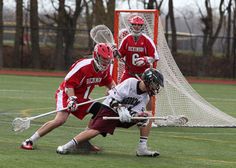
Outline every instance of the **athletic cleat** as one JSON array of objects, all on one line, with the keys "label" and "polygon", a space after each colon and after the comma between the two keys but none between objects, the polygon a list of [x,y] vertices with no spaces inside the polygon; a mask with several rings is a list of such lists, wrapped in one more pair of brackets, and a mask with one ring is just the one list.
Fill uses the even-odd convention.
[{"label": "athletic cleat", "polygon": [[160,155],[161,154],[157,151],[152,151],[148,150],[147,146],[145,145],[139,145],[138,149],[136,151],[136,156],[141,156],[156,157]]},{"label": "athletic cleat", "polygon": [[91,152],[100,152],[101,150],[101,148],[97,146],[92,144],[88,141],[88,145],[90,149]]},{"label": "athletic cleat", "polygon": [[23,143],[22,141],[21,147],[22,149],[29,150],[33,150],[34,149],[33,146],[33,142],[30,140],[29,139],[25,140]]},{"label": "athletic cleat", "polygon": [[59,154],[63,154],[62,155],[70,153],[69,152],[69,150],[63,148],[65,147],[62,146],[58,146],[57,150],[55,151]]},{"label": "athletic cleat", "polygon": [[92,145],[90,149],[91,152],[100,152],[101,150],[102,149],[97,146],[93,145]]},{"label": "athletic cleat", "polygon": [[102,149],[97,146],[93,145],[88,141],[83,141],[85,142],[80,142],[79,145],[78,143],[74,152],[79,153],[92,153],[90,152],[95,153],[102,151],[100,150]]}]

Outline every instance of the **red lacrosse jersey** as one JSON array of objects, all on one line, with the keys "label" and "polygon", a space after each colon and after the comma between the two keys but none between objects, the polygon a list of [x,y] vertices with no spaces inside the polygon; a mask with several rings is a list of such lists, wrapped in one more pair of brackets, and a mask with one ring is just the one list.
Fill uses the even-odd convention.
[{"label": "red lacrosse jersey", "polygon": [[135,65],[135,59],[140,58],[145,56],[152,57],[156,60],[159,60],[159,57],[154,43],[152,39],[146,35],[144,34],[142,34],[139,36],[137,41],[135,41],[133,36],[130,34],[129,34],[122,40],[120,45],[119,47],[119,51],[122,57],[124,58],[127,65],[125,65],[125,73],[127,73],[129,72],[133,74],[142,74],[145,70],[145,69],[149,68],[150,65],[138,66]]},{"label": "red lacrosse jersey", "polygon": [[60,90],[65,90],[65,88],[74,88],[75,94],[78,98],[87,99],[88,99],[91,92],[94,88],[96,85],[101,86],[109,85],[112,81],[112,78],[110,74],[110,68],[104,71],[100,71],[96,72],[94,68],[94,63],[93,59],[81,59],[77,61],[71,66],[71,67],[69,72],[64,79],[64,81],[60,84],[59,89]]}]

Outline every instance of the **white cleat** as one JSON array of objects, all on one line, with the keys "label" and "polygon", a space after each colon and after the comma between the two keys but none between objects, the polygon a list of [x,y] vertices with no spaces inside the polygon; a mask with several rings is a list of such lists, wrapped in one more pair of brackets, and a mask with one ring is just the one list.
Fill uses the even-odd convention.
[{"label": "white cleat", "polygon": [[69,152],[70,151],[66,149],[65,150],[63,146],[58,146],[57,150],[55,151],[59,154],[68,154]]},{"label": "white cleat", "polygon": [[141,156],[156,157],[160,155],[161,154],[157,151],[152,151],[148,150],[148,149],[146,145],[139,145],[137,150],[136,151],[136,156]]},{"label": "white cleat", "polygon": [[154,128],[159,126],[157,124],[153,122],[152,124],[152,128],[153,126]]}]

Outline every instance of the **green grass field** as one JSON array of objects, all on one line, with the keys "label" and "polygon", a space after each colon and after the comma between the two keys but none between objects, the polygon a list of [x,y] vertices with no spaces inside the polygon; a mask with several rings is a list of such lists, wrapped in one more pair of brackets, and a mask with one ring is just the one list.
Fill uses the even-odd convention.
[{"label": "green grass field", "polygon": [[[149,141],[149,146],[153,149],[158,149],[162,155],[157,158],[141,158],[135,156],[135,150],[137,146],[139,138],[139,132],[137,128],[133,127],[129,129],[117,129],[114,136],[109,136],[105,138],[99,136],[91,141],[104,149],[102,152],[97,154],[81,155],[76,154],[70,155],[58,155],[55,151],[58,146],[65,143],[86,127],[89,116],[84,120],[80,121],[71,116],[65,125],[57,129],[38,141],[37,150],[31,151],[27,151],[19,149],[21,142],[28,137],[42,124],[54,116],[51,116],[33,121],[30,128],[24,132],[15,134],[11,129],[11,121],[16,117],[32,116],[54,110],[55,102],[54,97],[54,93],[62,79],[53,77],[37,77],[0,75],[0,168],[69,168],[73,167],[90,168],[119,168],[123,167],[128,168],[134,167],[139,168],[143,167],[152,168],[236,168],[236,128],[177,128],[169,127],[153,128]],[[192,86],[208,101],[223,111],[235,117],[236,117],[236,85],[221,85],[193,84]],[[93,94],[94,98],[103,96],[104,89],[97,89]]]}]

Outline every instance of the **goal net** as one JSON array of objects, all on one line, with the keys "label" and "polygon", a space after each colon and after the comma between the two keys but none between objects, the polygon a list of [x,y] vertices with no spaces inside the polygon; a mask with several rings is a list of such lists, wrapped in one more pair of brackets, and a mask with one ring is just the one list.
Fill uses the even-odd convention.
[{"label": "goal net", "polygon": [[[187,81],[182,74],[173,58],[167,43],[165,37],[162,25],[159,18],[157,10],[115,10],[114,35],[115,41],[118,45],[129,29],[128,23],[128,19],[133,15],[138,15],[142,16],[145,20],[146,25],[144,29],[144,33],[151,37],[156,45],[157,45],[157,49],[160,59],[156,68],[164,75],[164,87],[156,97],[155,101],[152,103],[155,107],[155,115],[159,117],[172,116],[179,116],[183,115],[187,117],[188,121],[184,126],[195,127],[236,127],[236,118],[233,117],[221,111],[209,103],[196,92]],[[113,73],[113,77],[118,83],[124,70],[124,64],[115,59]],[[166,120],[157,120],[155,124],[162,126],[176,126],[170,123]]]}]

